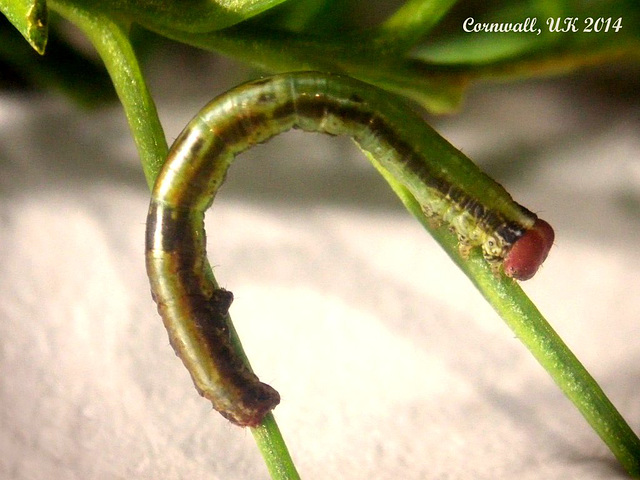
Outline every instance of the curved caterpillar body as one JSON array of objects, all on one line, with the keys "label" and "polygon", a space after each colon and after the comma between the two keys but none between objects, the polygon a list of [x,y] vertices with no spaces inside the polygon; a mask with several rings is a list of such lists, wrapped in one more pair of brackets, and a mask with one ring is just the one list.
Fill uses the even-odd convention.
[{"label": "curved caterpillar body", "polygon": [[521,280],[530,278],[545,259],[553,242],[553,231],[549,224],[515,202],[505,190],[427,125],[421,117],[392,95],[369,85],[346,77],[309,72],[275,76],[248,83],[218,97],[202,109],[175,141],[154,187],[147,220],[146,261],[153,295],[174,348],[189,370],[199,392],[211,401],[216,409],[232,422],[242,426],[256,426],[266,414],[280,402],[278,393],[255,376],[236,355],[230,342],[227,312],[232,299],[231,293],[217,287],[206,271],[204,214],[224,180],[228,168],[237,154],[280,133],[293,128],[336,135],[348,134],[412,193],[427,215],[455,230],[462,248],[481,246],[485,258],[498,268],[502,266],[506,275]]}]

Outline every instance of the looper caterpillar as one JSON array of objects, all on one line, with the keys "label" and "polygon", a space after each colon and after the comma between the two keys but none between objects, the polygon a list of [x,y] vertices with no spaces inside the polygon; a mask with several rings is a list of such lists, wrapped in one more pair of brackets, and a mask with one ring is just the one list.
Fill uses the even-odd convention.
[{"label": "looper caterpillar", "polygon": [[257,426],[268,411],[279,403],[279,394],[256,377],[236,355],[230,342],[227,314],[233,294],[216,286],[206,273],[204,214],[223,182],[228,168],[237,154],[278,134],[293,128],[336,135],[347,134],[407,188],[434,222],[448,225],[457,235],[462,249],[480,246],[487,261],[510,277],[520,280],[531,278],[545,259],[553,242],[554,234],[550,225],[514,201],[504,188],[486,175],[474,164],[427,125],[420,116],[389,93],[347,77],[307,72],[273,76],[240,86],[218,97],[202,109],[175,141],[154,187],[147,220],[146,243],[146,261],[152,292],[174,348],[190,372],[197,389],[226,418],[240,426]]}]

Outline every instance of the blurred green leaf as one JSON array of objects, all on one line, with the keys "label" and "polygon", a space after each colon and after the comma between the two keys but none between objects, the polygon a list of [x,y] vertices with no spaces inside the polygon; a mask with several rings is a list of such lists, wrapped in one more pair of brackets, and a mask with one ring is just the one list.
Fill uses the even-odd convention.
[{"label": "blurred green leaf", "polygon": [[48,13],[45,0],[0,0],[0,10],[13,25],[39,54],[44,54],[47,41],[48,29]]},{"label": "blurred green leaf", "polygon": [[103,13],[115,13],[130,21],[160,32],[168,28],[175,30],[189,32],[208,32],[222,29],[252,17],[285,1],[281,0],[182,0],[178,1],[156,0],[77,0],[75,3],[85,9],[99,11]]},{"label": "blurred green leaf", "polygon": [[91,57],[70,44],[60,34],[54,17],[50,23],[46,55],[41,56],[35,53],[6,19],[0,17],[0,81],[42,88],[50,88],[62,92],[70,98],[86,108],[95,107],[115,98],[114,89],[104,66],[97,58]]},{"label": "blurred green leaf", "polygon": [[[592,57],[598,52],[626,51],[632,54],[640,51],[640,2],[632,0],[572,1],[549,1],[540,0],[529,2],[503,2],[494,7],[476,12],[461,12],[456,19],[458,29],[442,32],[416,50],[415,56],[423,61],[456,65],[478,66],[536,58],[573,57],[583,54],[585,59]],[[540,33],[516,32],[501,33],[495,32],[465,32],[462,27],[465,20],[470,17],[477,23],[515,24],[535,21],[535,30],[540,29]],[[621,18],[622,28],[617,31],[612,28],[607,31],[593,32],[586,31],[588,18],[597,19],[611,19],[611,24]],[[551,32],[547,21],[561,18],[577,18],[575,32]],[[531,73],[535,76],[536,70],[532,68]]]},{"label": "blurred green leaf", "polygon": [[[233,1],[229,0],[75,0],[62,3],[115,18],[124,25],[139,25],[138,32],[144,29],[172,40],[229,56],[270,73],[301,70],[329,71],[347,74],[412,99],[433,113],[446,113],[458,108],[468,85],[479,79],[501,79],[561,73],[586,65],[621,60],[640,60],[640,3],[633,0],[558,0],[498,1],[477,4],[447,0],[409,0],[394,12],[390,9],[372,25],[365,21],[362,4],[351,0],[300,0],[293,2],[278,0]],[[550,33],[545,24],[547,18],[559,16],[623,17],[623,27],[620,32],[596,33]],[[470,14],[479,22],[516,22],[535,17],[543,33],[466,33],[461,26]],[[16,60],[12,51],[3,52],[0,46],[0,55]],[[54,11],[60,0],[49,0],[49,7]],[[147,50],[145,44],[136,42],[136,49]],[[34,67],[33,76],[39,75]]]}]

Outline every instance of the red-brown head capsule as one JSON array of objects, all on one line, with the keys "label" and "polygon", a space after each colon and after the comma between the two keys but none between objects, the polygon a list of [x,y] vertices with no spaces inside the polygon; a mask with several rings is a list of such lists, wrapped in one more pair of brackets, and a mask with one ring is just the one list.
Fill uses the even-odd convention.
[{"label": "red-brown head capsule", "polygon": [[532,278],[540,266],[546,259],[554,240],[554,230],[545,220],[537,219],[533,227],[526,232],[521,238],[516,241],[504,259],[503,266],[506,275],[512,278],[523,281]]}]

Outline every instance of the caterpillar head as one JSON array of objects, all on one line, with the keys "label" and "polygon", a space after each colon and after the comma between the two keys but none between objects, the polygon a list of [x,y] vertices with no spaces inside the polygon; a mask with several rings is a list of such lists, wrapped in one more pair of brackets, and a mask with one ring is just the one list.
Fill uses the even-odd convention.
[{"label": "caterpillar head", "polygon": [[533,227],[527,231],[524,235],[515,242],[505,258],[503,264],[504,271],[507,276],[521,281],[531,279],[546,258],[553,243],[555,234],[552,227],[545,220],[537,219]]}]

